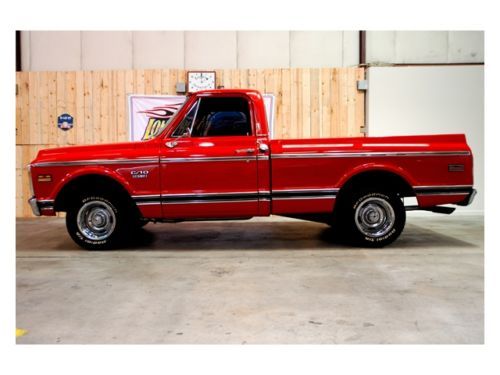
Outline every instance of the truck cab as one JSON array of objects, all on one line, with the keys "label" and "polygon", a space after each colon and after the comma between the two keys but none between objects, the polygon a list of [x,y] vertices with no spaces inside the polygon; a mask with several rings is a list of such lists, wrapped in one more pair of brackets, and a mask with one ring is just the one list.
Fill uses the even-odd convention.
[{"label": "truck cab", "polygon": [[161,171],[161,196],[165,198],[162,207],[162,216],[167,219],[202,218],[243,218],[270,214],[270,179],[269,156],[270,152],[267,121],[262,96],[257,91],[219,90],[191,95],[182,109],[163,134],[159,136],[161,140],[159,147]]}]

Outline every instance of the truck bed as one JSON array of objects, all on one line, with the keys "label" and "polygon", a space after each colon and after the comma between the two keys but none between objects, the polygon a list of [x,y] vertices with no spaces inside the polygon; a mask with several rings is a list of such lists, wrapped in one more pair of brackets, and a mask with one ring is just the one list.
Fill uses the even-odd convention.
[{"label": "truck bed", "polygon": [[[472,190],[472,156],[463,134],[444,135],[351,138],[271,140],[271,186],[273,193],[288,194],[287,199],[283,198],[273,201],[273,213],[294,212],[332,212],[335,200],[330,197],[335,197],[341,188],[351,177],[368,169],[372,172],[376,170],[383,171],[401,176],[412,189],[420,207],[427,207],[451,203],[459,203]],[[323,195],[325,199],[317,199]]]}]

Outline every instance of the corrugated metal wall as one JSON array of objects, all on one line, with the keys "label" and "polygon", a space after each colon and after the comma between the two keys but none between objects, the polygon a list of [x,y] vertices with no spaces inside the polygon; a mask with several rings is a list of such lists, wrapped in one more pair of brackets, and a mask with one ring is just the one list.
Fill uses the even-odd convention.
[{"label": "corrugated metal wall", "polygon": [[[22,31],[21,35],[22,67],[25,71],[103,70],[108,69],[222,69],[347,67],[359,64],[359,31]],[[366,63],[397,63],[414,64],[427,63],[484,63],[484,33],[480,31],[366,31]]]}]

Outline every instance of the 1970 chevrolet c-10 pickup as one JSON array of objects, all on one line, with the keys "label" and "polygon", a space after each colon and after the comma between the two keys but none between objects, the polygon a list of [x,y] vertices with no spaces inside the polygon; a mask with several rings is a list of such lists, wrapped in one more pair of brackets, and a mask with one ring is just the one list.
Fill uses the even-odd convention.
[{"label": "1970 chevrolet c-10 pickup", "polygon": [[[259,92],[252,90],[211,90],[190,94],[182,107],[155,138],[147,141],[41,150],[30,166],[33,195],[29,202],[35,215],[54,215],[59,211],[65,211],[67,228],[74,241],[86,249],[106,249],[118,246],[139,227],[150,221],[176,222],[186,220],[243,219],[272,214],[323,222],[333,225],[356,245],[378,247],[392,243],[403,230],[407,209],[420,209],[451,214],[454,209],[444,204],[469,205],[475,194],[473,187],[473,158],[464,135],[442,135],[366,138],[309,139],[270,139],[263,98]],[[405,208],[403,197],[416,197],[417,205]]]}]

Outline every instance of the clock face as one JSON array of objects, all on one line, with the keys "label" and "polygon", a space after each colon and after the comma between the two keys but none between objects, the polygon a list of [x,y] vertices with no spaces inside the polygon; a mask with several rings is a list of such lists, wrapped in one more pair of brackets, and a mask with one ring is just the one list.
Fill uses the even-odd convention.
[{"label": "clock face", "polygon": [[205,72],[189,71],[188,74],[188,92],[194,92],[202,90],[215,89],[215,72]]}]

